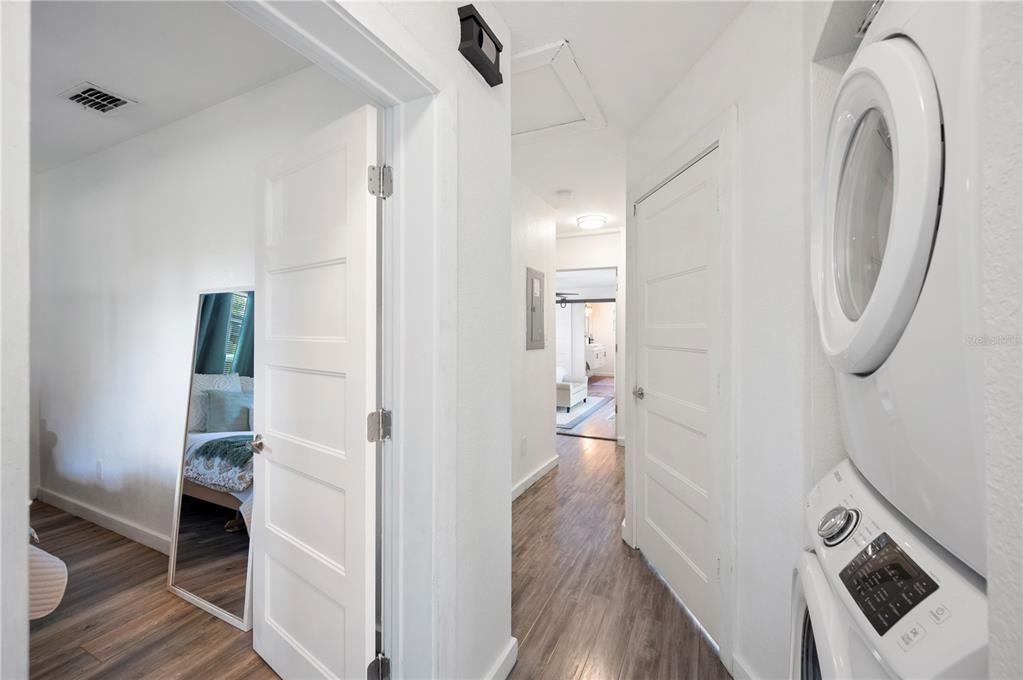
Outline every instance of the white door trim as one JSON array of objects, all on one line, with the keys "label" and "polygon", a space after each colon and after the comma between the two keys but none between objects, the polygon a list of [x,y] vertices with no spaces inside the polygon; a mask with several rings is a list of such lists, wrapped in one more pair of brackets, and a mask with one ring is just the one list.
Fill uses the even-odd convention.
[{"label": "white door trim", "polygon": [[9,678],[29,677],[28,579],[28,557],[30,450],[29,366],[30,362],[30,131],[30,39],[31,7],[29,3],[0,2],[0,93],[0,143],[4,151],[0,170],[0,354],[0,369],[4,376],[0,388],[0,591],[0,677]]},{"label": "white door trim", "polygon": [[[717,357],[715,369],[718,377],[718,411],[716,439],[719,443],[718,475],[719,493],[718,553],[720,557],[720,626],[718,643],[722,662],[728,670],[732,671],[737,611],[735,571],[738,550],[734,539],[737,535],[736,489],[737,483],[736,407],[738,394],[737,367],[738,312],[733,284],[733,272],[738,272],[738,210],[736,182],[736,156],[737,110],[733,105],[694,135],[656,166],[654,171],[629,187],[626,238],[626,280],[628,290],[638,290],[636,214],[635,206],[711,150],[719,154],[717,168],[719,231],[717,235],[717,281],[718,300],[716,344],[711,353]],[[637,501],[634,485],[639,473],[634,447],[625,446],[625,498],[626,515],[622,531],[623,540],[632,547],[637,547]],[[633,389],[638,367],[638,331],[636,314],[626,318],[627,336],[625,366],[621,379],[627,395]],[[629,442],[637,442],[634,398],[629,395],[623,401]]]},{"label": "white door trim", "polygon": [[[446,605],[455,601],[455,511],[453,499],[436,494],[436,480],[454,475],[454,435],[457,420],[455,370],[457,269],[455,265],[457,212],[457,159],[449,151],[457,148],[456,88],[441,88],[440,69],[383,6],[354,2],[299,3],[227,0],[235,9],[351,87],[364,93],[381,107],[381,159],[394,168],[395,194],[384,203],[380,300],[381,373],[380,404],[394,413],[391,440],[382,443],[382,575],[383,647],[391,660],[392,676],[450,677],[454,672],[454,610]],[[426,418],[409,410],[415,404],[434,404]],[[410,537],[425,530],[433,540],[412,546]],[[426,342],[432,345],[433,353],[423,353]],[[428,187],[420,182],[425,176],[433,179]],[[433,356],[433,362],[422,362],[421,356]],[[430,125],[411,125],[428,118]]]},{"label": "white door trim", "polygon": [[[384,215],[389,224],[384,251],[383,309],[394,312],[382,315],[384,377],[380,400],[395,412],[393,437],[383,452],[391,474],[383,491],[393,513],[384,522],[384,610],[392,619],[384,628],[384,645],[391,658],[393,675],[449,677],[454,675],[455,542],[454,499],[436,494],[436,481],[454,472],[455,401],[457,185],[457,90],[420,45],[380,3],[336,2],[295,3],[256,0],[228,3],[236,10],[383,108],[383,160],[396,168],[396,196],[389,199]],[[30,160],[27,134],[30,30],[27,7],[2,3],[3,33],[0,45],[4,74],[0,121],[5,153],[0,188],[4,197],[3,270],[4,327],[0,360],[5,365],[28,366],[27,236]],[[26,533],[29,454],[27,425],[28,373],[4,382],[3,483],[1,500],[5,527],[0,548],[5,614],[0,620],[0,666],[12,677],[25,675],[28,667],[28,625],[23,584],[27,583]],[[412,419],[403,404],[433,404],[428,418]],[[423,517],[429,522],[427,540],[412,544],[410,524],[421,530]],[[404,581],[424,574],[430,589],[403,588]],[[414,193],[406,179],[430,177],[429,188]],[[399,269],[414,261],[417,276],[411,283]],[[418,361],[425,341],[432,345],[431,362]],[[402,442],[415,442],[415,455],[407,454]],[[417,342],[406,342],[407,329],[414,329]],[[426,118],[428,125],[400,124]],[[424,318],[428,326],[412,326]]]}]

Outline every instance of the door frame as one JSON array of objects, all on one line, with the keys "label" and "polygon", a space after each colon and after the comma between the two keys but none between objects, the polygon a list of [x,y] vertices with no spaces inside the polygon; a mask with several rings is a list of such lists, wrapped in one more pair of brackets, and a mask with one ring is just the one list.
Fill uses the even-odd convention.
[{"label": "door frame", "polygon": [[[711,641],[718,646],[722,663],[732,673],[737,612],[736,584],[737,538],[737,449],[736,422],[739,387],[736,362],[739,356],[737,341],[739,324],[733,274],[739,271],[737,176],[737,109],[732,105],[658,163],[653,171],[629,187],[626,238],[626,287],[637,296],[639,290],[637,216],[637,206],[709,153],[719,153],[717,172],[718,225],[715,263],[718,306],[714,318],[718,330],[713,334],[714,369],[718,379],[718,414],[714,421],[714,432],[718,445],[718,531],[720,626],[719,639]],[[639,477],[638,458],[633,446],[625,445],[625,518],[622,529],[623,540],[631,547],[638,548],[638,525],[634,518],[640,516],[634,484]],[[626,319],[626,349],[621,381],[633,389],[638,374],[639,330],[634,314]],[[627,442],[636,443],[635,397],[622,402],[626,417]]]},{"label": "door frame", "polygon": [[569,304],[592,302],[611,302],[615,304],[616,321],[615,344],[615,371],[614,376],[615,384],[614,397],[617,410],[615,421],[615,434],[614,441],[620,446],[624,446],[624,439],[627,428],[623,426],[624,410],[622,406],[625,396],[623,379],[626,374],[623,364],[625,355],[620,346],[626,344],[622,342],[627,325],[622,323],[622,317],[628,318],[625,313],[625,304],[622,286],[624,282],[620,265],[559,268],[555,270],[555,288],[556,286],[556,273],[561,272],[606,270],[614,270],[615,276],[615,297],[611,299],[592,299],[582,298],[569,301]]},{"label": "door frame", "polygon": [[[381,644],[391,663],[392,676],[451,673],[454,613],[436,603],[455,600],[454,565],[455,521],[454,504],[436,494],[436,479],[455,475],[456,387],[454,365],[455,334],[457,187],[457,90],[443,85],[438,67],[383,5],[353,2],[281,3],[268,0],[224,0],[233,8],[352,88],[364,94],[380,111],[380,159],[394,169],[395,195],[382,202],[378,241],[380,269],[378,304],[380,361],[379,406],[394,412],[391,437],[379,445],[380,505]],[[422,517],[433,518],[432,541],[413,542],[410,525],[420,528]],[[427,419],[404,408],[416,404],[435,404]],[[430,361],[422,361],[422,345],[430,340],[436,349]],[[434,577],[421,588],[423,574]],[[432,177],[429,186],[414,179]],[[422,489],[424,478],[433,481],[428,489]]]},{"label": "door frame", "polygon": [[[367,98],[381,110],[381,160],[394,168],[395,195],[384,203],[380,253],[385,272],[380,283],[381,405],[395,412],[391,439],[382,445],[382,582],[383,642],[394,676],[454,676],[454,606],[456,591],[454,499],[436,493],[437,481],[454,477],[456,422],[457,176],[458,90],[435,61],[382,4],[324,0],[308,3],[223,0],[235,10]],[[0,289],[5,311],[0,365],[28,367],[28,238],[30,225],[28,181],[31,171],[29,130],[31,13],[27,3],[0,3],[3,35],[0,46],[4,75],[0,133],[5,151],[0,187],[3,195],[3,274]],[[0,545],[3,574],[4,617],[0,617],[0,666],[4,676],[21,677],[28,673],[27,549],[29,465],[28,426],[28,372],[19,369],[3,384],[3,483],[0,488],[4,525]],[[426,415],[403,410],[415,404],[434,404]]]}]

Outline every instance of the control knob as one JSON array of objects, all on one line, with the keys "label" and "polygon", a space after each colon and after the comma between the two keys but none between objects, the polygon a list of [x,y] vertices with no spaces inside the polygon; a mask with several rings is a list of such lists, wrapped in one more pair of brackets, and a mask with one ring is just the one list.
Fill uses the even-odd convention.
[{"label": "control knob", "polygon": [[826,546],[834,546],[841,542],[850,535],[858,520],[859,514],[856,510],[849,509],[843,506],[836,506],[830,510],[823,516],[818,525],[817,532]]}]

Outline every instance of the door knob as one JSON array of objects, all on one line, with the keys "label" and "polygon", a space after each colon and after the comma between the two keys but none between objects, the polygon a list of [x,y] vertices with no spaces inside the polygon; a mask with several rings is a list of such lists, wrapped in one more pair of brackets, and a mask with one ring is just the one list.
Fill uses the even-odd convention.
[{"label": "door knob", "polygon": [[253,453],[258,454],[263,452],[264,448],[264,442],[262,434],[255,434],[250,445]]},{"label": "door knob", "polygon": [[632,391],[633,396],[639,399],[644,399],[645,395],[645,391],[643,387],[635,387]]}]

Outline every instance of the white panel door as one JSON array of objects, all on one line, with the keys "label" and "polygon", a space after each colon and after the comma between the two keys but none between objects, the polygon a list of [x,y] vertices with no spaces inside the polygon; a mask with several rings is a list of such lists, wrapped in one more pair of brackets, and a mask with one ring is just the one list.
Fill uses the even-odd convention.
[{"label": "white panel door", "polygon": [[636,403],[638,546],[710,635],[716,637],[719,623],[716,450],[714,435],[716,368],[711,351],[715,329],[714,255],[717,218],[716,159],[719,152],[713,151],[637,205],[637,274],[639,303],[636,308],[638,335],[637,385],[644,387],[644,396]]},{"label": "white panel door", "polygon": [[367,443],[365,417],[376,406],[376,246],[377,201],[367,191],[367,167],[376,163],[376,110],[367,106],[297,142],[272,165],[266,185],[266,226],[257,261],[257,338],[255,407],[256,427],[264,439],[264,449],[255,459],[253,542],[254,648],[284,678],[363,678],[375,652],[375,445]]}]

